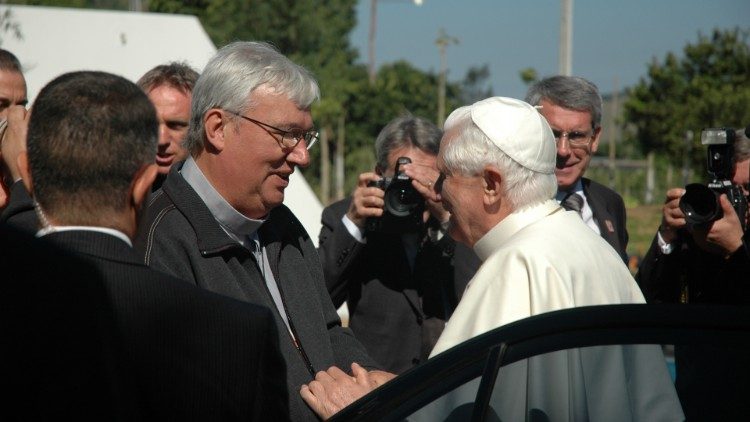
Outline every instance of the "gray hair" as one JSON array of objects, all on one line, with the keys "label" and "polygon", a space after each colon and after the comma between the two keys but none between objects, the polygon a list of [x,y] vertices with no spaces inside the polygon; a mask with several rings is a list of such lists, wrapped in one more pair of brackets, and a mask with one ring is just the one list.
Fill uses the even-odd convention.
[{"label": "gray hair", "polygon": [[524,167],[512,159],[493,143],[491,139],[470,119],[470,107],[462,107],[451,114],[445,124],[446,133],[452,139],[442,151],[442,158],[446,169],[449,174],[458,174],[466,176],[475,176],[481,174],[486,165],[495,165],[503,176],[501,188],[512,209],[516,211],[541,203],[552,198],[557,190],[557,183],[554,173],[550,174],[539,173]]},{"label": "gray hair", "polygon": [[213,108],[220,108],[244,114],[253,106],[251,95],[257,87],[266,86],[281,94],[285,95],[299,107],[303,109],[309,108],[320,96],[318,84],[312,74],[304,68],[294,63],[269,44],[264,42],[242,42],[238,41],[221,48],[207,64],[196,84],[192,96],[191,119],[185,147],[194,155],[203,150],[206,138],[203,119],[206,112]]},{"label": "gray hair", "polygon": [[745,134],[745,129],[741,129],[736,131],[735,141],[733,146],[734,150],[734,158],[735,162],[739,162],[744,161],[750,158],[750,140]]},{"label": "gray hair", "polygon": [[433,123],[423,118],[406,115],[391,120],[380,132],[375,142],[375,146],[377,162],[377,166],[380,171],[386,171],[389,165],[388,158],[389,153],[396,149],[404,147],[414,147],[420,150],[435,156],[438,154],[440,143],[442,136],[442,131]]},{"label": "gray hair", "polygon": [[546,78],[539,81],[532,85],[529,89],[526,96],[525,101],[532,105],[540,105],[541,101],[545,99],[557,105],[567,109],[591,113],[592,129],[596,129],[601,126],[602,112],[602,99],[595,84],[583,78],[578,77],[558,75]]}]

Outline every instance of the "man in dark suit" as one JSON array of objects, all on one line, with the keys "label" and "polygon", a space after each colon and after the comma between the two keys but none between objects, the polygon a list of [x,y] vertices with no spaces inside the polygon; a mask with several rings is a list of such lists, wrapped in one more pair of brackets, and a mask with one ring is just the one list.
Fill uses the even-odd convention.
[{"label": "man in dark suit", "polygon": [[530,87],[526,97],[526,102],[539,108],[539,112],[546,118],[552,129],[557,145],[557,160],[555,173],[558,183],[558,190],[556,198],[566,209],[577,211],[589,227],[604,238],[620,255],[627,264],[628,235],[626,228],[626,214],[623,200],[619,194],[598,183],[583,177],[593,154],[597,151],[601,134],[602,101],[597,87],[589,81],[579,77],[565,76],[554,76],[538,81]]},{"label": "man in dark suit", "polygon": [[[113,372],[124,376],[116,389],[129,388],[139,414],[148,419],[256,419],[263,420],[288,419],[288,398],[284,381],[285,368],[279,354],[277,333],[269,310],[192,288],[181,281],[150,269],[141,263],[131,246],[143,202],[157,173],[154,162],[158,126],[153,105],[137,86],[120,77],[100,72],[74,72],[57,77],[40,92],[29,120],[27,149],[19,155],[19,169],[25,185],[36,201],[36,210],[43,227],[37,235],[50,245],[69,251],[98,276],[93,280],[86,276],[86,281],[104,292],[103,303],[95,303],[94,308],[111,309],[111,320],[102,318],[103,325],[110,321],[114,328],[105,344],[115,344]],[[37,385],[51,385],[53,390],[65,391],[66,379],[44,380],[44,374],[35,374],[43,380]],[[56,346],[64,351],[72,345],[64,342]],[[44,266],[49,263],[40,255],[37,265]],[[60,276],[61,282],[72,277],[67,273]],[[42,394],[32,386],[28,394]],[[24,124],[23,119],[8,124]]]},{"label": "man in dark suit", "polygon": [[[325,208],[322,215],[322,226],[319,238],[319,251],[328,289],[336,307],[346,301],[349,311],[349,325],[374,359],[390,372],[401,373],[426,360],[465,287],[468,278],[462,283],[455,281],[453,258],[457,245],[444,231],[449,214],[434,197],[433,187],[439,176],[435,163],[442,133],[435,125],[422,118],[406,116],[393,119],[381,131],[375,143],[377,164],[374,172],[362,173],[352,195]],[[384,215],[385,190],[370,184],[396,175],[399,157],[409,158],[411,163],[399,167],[411,180],[412,188],[420,190],[425,207],[413,221],[407,217],[408,224],[389,224]],[[366,228],[368,218],[371,222],[380,221],[380,226]]]}]

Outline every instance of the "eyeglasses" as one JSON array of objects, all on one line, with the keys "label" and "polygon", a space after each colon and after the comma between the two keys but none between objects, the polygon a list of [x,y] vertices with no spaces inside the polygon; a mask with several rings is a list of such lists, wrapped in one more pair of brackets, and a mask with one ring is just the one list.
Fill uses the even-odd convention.
[{"label": "eyeglasses", "polygon": [[561,131],[553,129],[552,131],[556,142],[560,142],[563,137],[567,138],[570,146],[577,147],[583,147],[588,145],[592,138],[594,132],[566,131]]},{"label": "eyeglasses", "polygon": [[273,134],[281,135],[281,139],[279,142],[278,138],[274,137],[277,141],[283,150],[291,150],[295,148],[301,140],[305,140],[309,151],[319,138],[319,133],[315,130],[310,130],[306,131],[299,128],[294,128],[290,130],[283,130],[265,123],[245,116],[239,113],[229,110],[224,110],[259,126],[270,134],[272,134],[269,130],[275,131]]}]

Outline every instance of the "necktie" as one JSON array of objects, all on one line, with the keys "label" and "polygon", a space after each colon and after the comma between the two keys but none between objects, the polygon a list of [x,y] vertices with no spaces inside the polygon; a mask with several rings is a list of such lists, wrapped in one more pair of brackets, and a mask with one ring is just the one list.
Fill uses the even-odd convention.
[{"label": "necktie", "polygon": [[570,193],[562,200],[561,205],[567,210],[571,210],[576,211],[580,216],[583,205],[584,201],[582,197],[575,193]]}]

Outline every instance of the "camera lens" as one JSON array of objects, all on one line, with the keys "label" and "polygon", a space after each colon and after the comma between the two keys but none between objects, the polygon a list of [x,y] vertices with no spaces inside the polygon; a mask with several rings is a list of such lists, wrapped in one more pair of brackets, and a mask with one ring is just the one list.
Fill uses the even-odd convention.
[{"label": "camera lens", "polygon": [[707,223],[715,220],[721,218],[722,214],[721,207],[716,193],[706,186],[696,183],[685,186],[685,194],[680,198],[679,207],[683,212],[688,225],[694,225]]},{"label": "camera lens", "polygon": [[387,190],[385,198],[385,204],[388,211],[395,216],[402,217],[408,216],[414,208],[418,206],[421,198],[417,192],[410,186],[406,187],[399,187],[395,189]]}]

